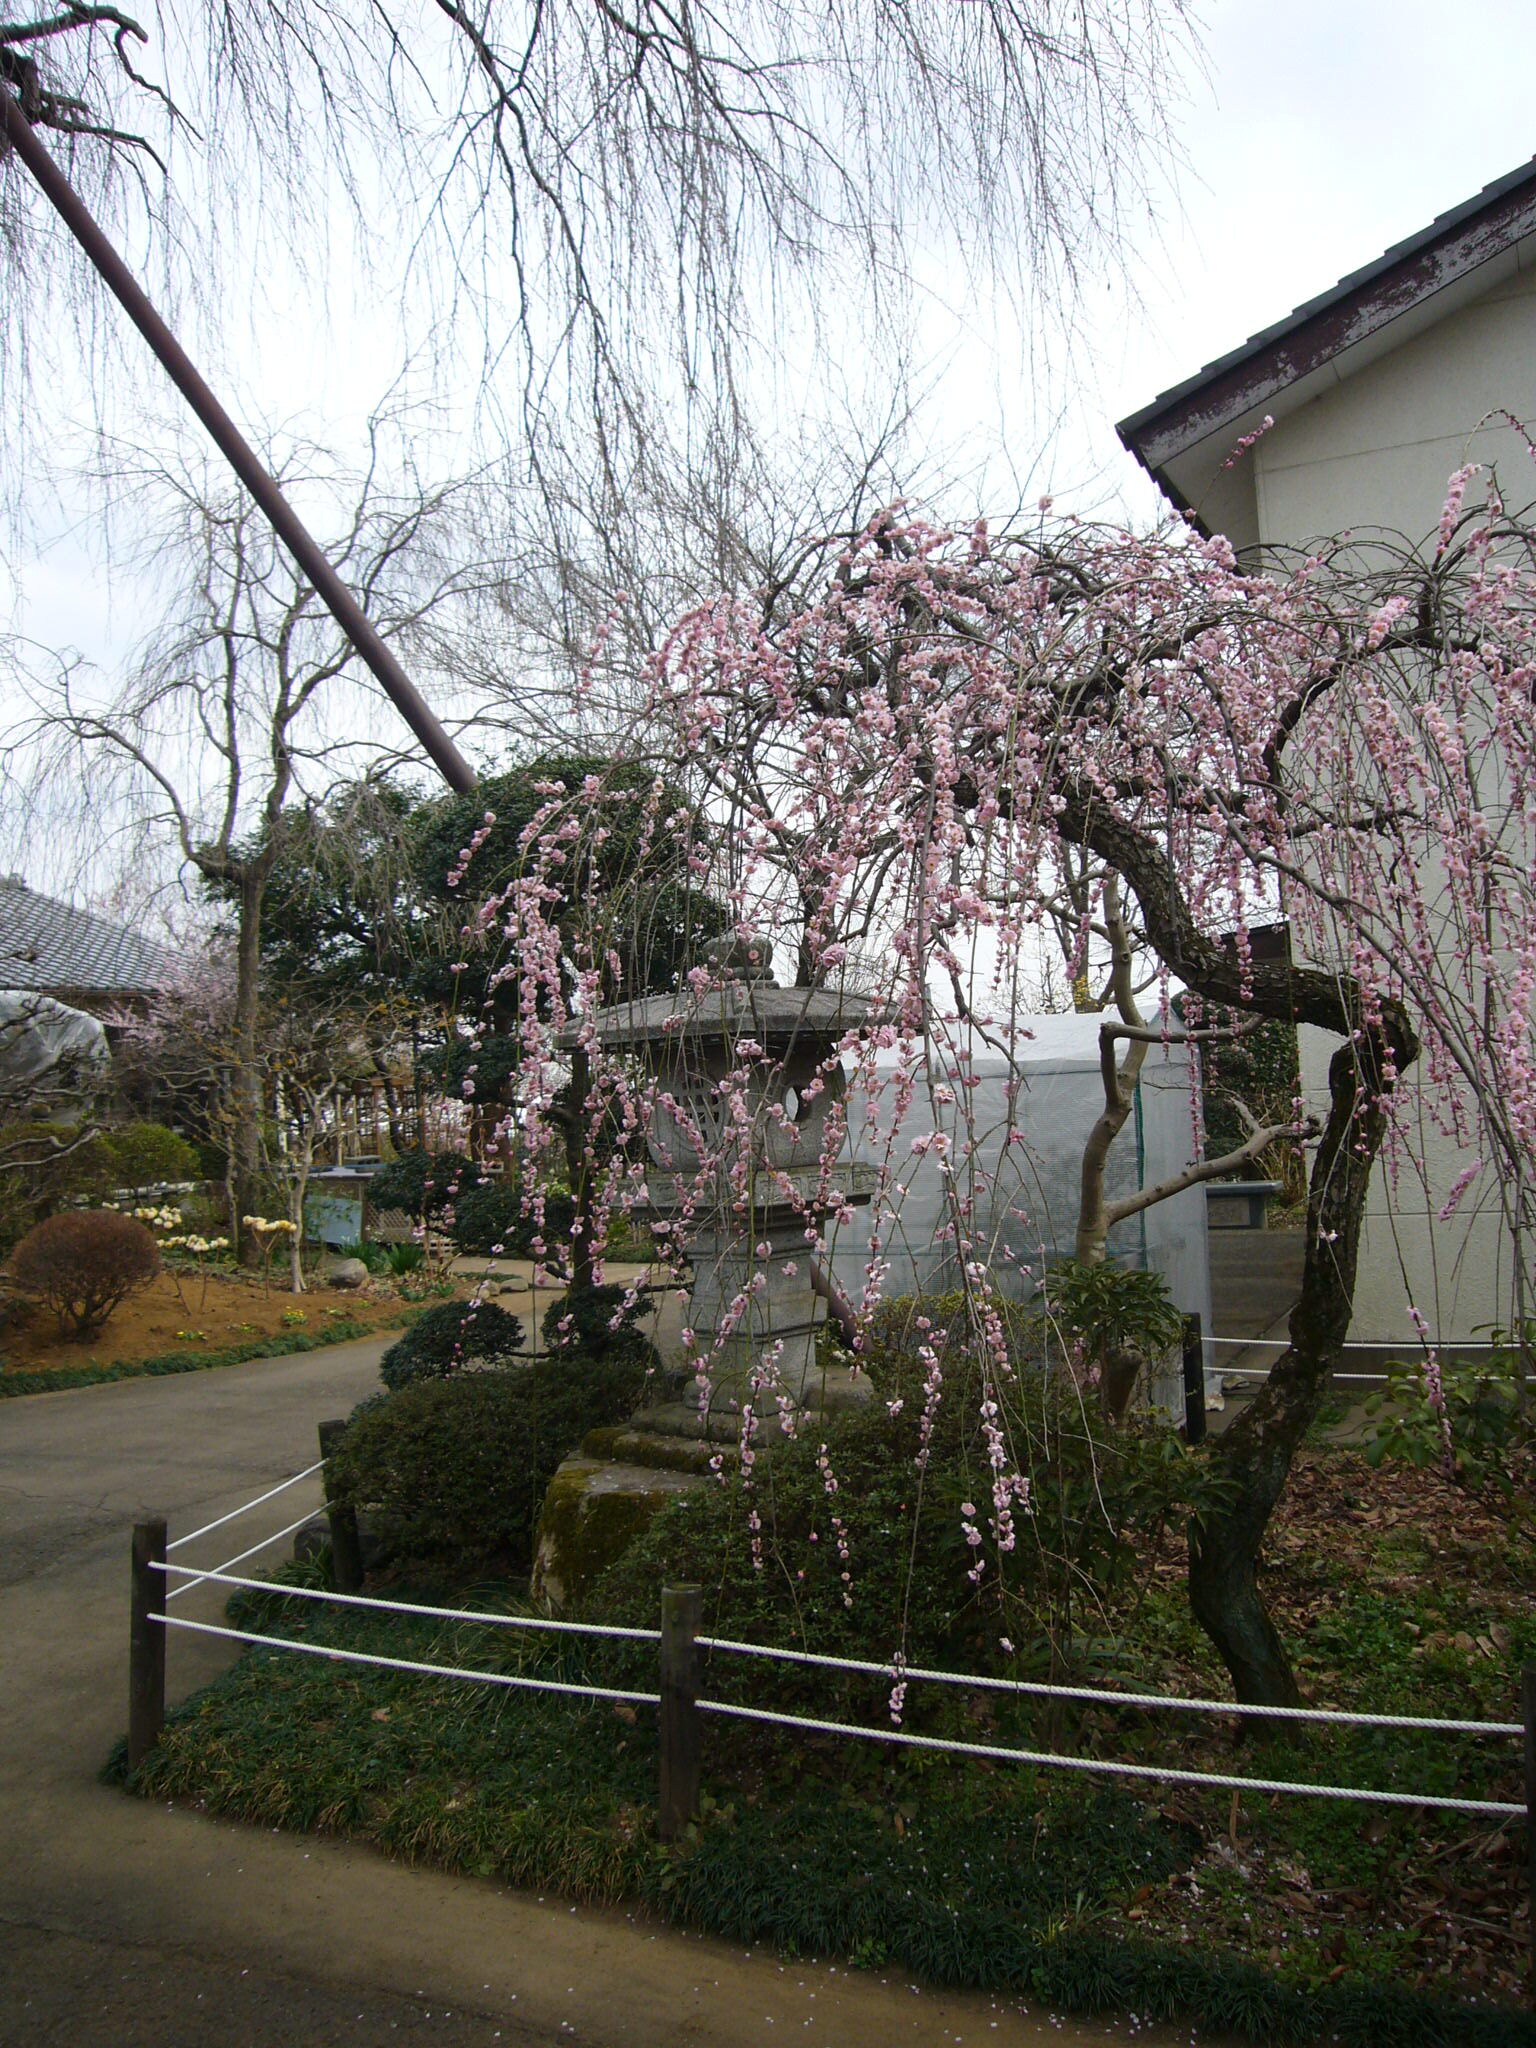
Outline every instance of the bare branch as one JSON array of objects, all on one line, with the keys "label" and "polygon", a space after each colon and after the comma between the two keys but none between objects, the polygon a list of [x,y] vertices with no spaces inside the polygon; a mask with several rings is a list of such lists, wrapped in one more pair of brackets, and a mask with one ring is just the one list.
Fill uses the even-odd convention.
[{"label": "bare branch", "polygon": [[1215,1159],[1192,1163],[1179,1173],[1106,1206],[1105,1217],[1108,1228],[1200,1183],[1224,1179],[1254,1162],[1270,1145],[1287,1139],[1299,1142],[1315,1140],[1322,1134],[1322,1124],[1314,1117],[1303,1121],[1257,1128],[1243,1145]]}]

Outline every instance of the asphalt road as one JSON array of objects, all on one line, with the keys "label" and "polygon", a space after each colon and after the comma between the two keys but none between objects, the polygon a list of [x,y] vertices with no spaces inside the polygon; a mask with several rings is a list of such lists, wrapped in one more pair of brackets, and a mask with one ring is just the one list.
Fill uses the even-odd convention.
[{"label": "asphalt road", "polygon": [[[836,2048],[893,2048],[893,2044],[1103,2044],[1126,2041],[1131,2027],[1085,2028],[996,2000],[935,1994],[892,1977],[800,1964],[667,1930],[625,1912],[584,1909],[396,1864],[360,1846],[245,1828],[121,1795],[96,1775],[126,1720],[128,1543],[133,1520],[165,1513],[173,1537],[242,1503],[315,1459],[317,1423],[342,1414],[376,1385],[377,1341],[245,1366],[0,1402],[0,2045],[85,2048],[369,2045],[406,2037],[442,2045],[589,2043],[589,2048],[725,2048],[795,2038]],[[313,1479],[183,1553],[187,1562],[213,1564],[319,1503]],[[206,1682],[233,1652],[217,1639],[172,1632],[169,1675],[172,1699]],[[181,1611],[216,1620],[222,1602],[211,1587],[187,1596]],[[1141,2042],[1176,2039],[1142,2026]]]}]

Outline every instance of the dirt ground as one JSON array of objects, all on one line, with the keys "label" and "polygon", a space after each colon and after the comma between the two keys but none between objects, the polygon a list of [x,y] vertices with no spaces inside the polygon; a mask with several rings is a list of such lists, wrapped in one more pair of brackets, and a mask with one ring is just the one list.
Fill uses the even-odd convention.
[{"label": "dirt ground", "polygon": [[295,1297],[274,1278],[269,1286],[258,1276],[166,1272],[121,1304],[101,1331],[84,1341],[63,1338],[55,1315],[39,1307],[8,1312],[0,1343],[0,1370],[17,1371],[136,1363],[169,1352],[206,1350],[213,1353],[260,1339],[303,1332],[320,1338],[328,1322],[343,1320],[383,1330],[398,1322],[407,1305],[391,1283],[374,1281],[364,1288],[344,1291],[316,1283],[310,1291]]},{"label": "dirt ground", "polygon": [[[412,1305],[389,1279],[371,1279],[363,1289],[337,1290],[315,1275],[306,1293],[296,1297],[285,1287],[285,1271],[275,1267],[269,1283],[258,1274],[166,1272],[121,1305],[98,1335],[83,1341],[62,1338],[55,1316],[40,1308],[17,1310],[18,1298],[1,1291],[0,1372],[132,1364],[170,1352],[218,1352],[266,1338],[299,1332],[322,1338],[327,1323],[345,1320],[381,1332],[401,1324]],[[463,1297],[482,1290],[523,1321],[526,1343],[535,1346],[541,1320],[563,1291],[541,1277],[535,1285],[533,1265],[528,1260],[457,1259],[447,1278]],[[660,1303],[660,1335],[673,1334],[682,1319],[681,1296]],[[620,1284],[645,1275],[645,1267],[611,1262],[605,1277]]]}]

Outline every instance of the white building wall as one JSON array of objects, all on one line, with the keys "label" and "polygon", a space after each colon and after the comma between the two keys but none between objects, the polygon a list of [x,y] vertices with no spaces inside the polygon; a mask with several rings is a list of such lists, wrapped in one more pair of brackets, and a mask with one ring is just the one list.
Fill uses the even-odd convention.
[{"label": "white building wall", "polygon": [[1478,424],[1502,407],[1536,429],[1536,273],[1524,269],[1474,302],[1357,371],[1272,427],[1254,447],[1259,533],[1264,543],[1292,545],[1348,530],[1386,529],[1418,542],[1436,529],[1449,473],[1468,460],[1496,461],[1507,500],[1513,508],[1536,500],[1536,468],[1520,437],[1505,423]]},{"label": "white building wall", "polygon": [[[1345,378],[1270,428],[1253,450],[1258,535],[1265,546],[1292,548],[1322,536],[1354,531],[1364,546],[1383,531],[1421,544],[1438,526],[1448,475],[1468,460],[1497,464],[1502,492],[1512,510],[1536,502],[1536,465],[1520,434],[1490,416],[1502,408],[1536,429],[1536,271],[1523,267],[1466,306]],[[1394,1175],[1387,1161],[1374,1174],[1364,1229],[1351,1340],[1412,1345],[1411,1301],[1447,1343],[1471,1337],[1479,1326],[1510,1319],[1510,1252],[1491,1192],[1483,1191],[1481,1207],[1441,1224],[1435,1213],[1468,1158],[1436,1130],[1412,1077],[1397,1108],[1406,1162],[1422,1161],[1422,1179],[1406,1165]],[[1317,1030],[1302,1030],[1303,1080],[1313,1107],[1327,1109],[1327,1062],[1338,1041]]]}]

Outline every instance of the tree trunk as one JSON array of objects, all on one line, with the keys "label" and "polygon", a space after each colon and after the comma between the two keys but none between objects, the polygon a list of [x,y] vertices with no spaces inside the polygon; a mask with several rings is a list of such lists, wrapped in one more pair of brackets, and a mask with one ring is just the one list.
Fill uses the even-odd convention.
[{"label": "tree trunk", "polygon": [[262,878],[249,872],[240,874],[236,964],[235,1038],[232,1086],[235,1108],[230,1147],[230,1178],[235,1199],[232,1229],[239,1257],[249,1265],[261,1254],[243,1223],[244,1216],[258,1211],[263,1105],[260,1064],[259,1021]]},{"label": "tree trunk", "polygon": [[1092,793],[1066,778],[1059,827],[1111,865],[1135,892],[1148,942],[1171,973],[1208,1002],[1328,1030],[1343,1037],[1330,1065],[1330,1114],[1311,1169],[1303,1289],[1290,1321],[1290,1345],[1247,1412],[1210,1444],[1209,1456],[1234,1486],[1228,1506],[1208,1512],[1190,1533],[1189,1589],[1193,1612],[1227,1665],[1238,1699],[1258,1704],[1294,1704],[1298,1693],[1284,1650],[1258,1590],[1262,1539],[1348,1331],[1365,1194],[1385,1127],[1385,1099],[1419,1053],[1417,1036],[1402,1002],[1383,996],[1369,1009],[1353,975],[1283,962],[1239,962],[1236,949],[1224,947],[1199,930],[1167,850],[1152,834],[1112,817]]},{"label": "tree trunk", "polygon": [[595,1285],[594,1224],[594,1181],[590,1151],[592,1141],[590,1124],[591,1067],[588,1049],[578,1045],[571,1055],[570,1112],[564,1127],[567,1171],[575,1213],[571,1246],[569,1296],[592,1292]]},{"label": "tree trunk", "polygon": [[1289,1323],[1290,1345],[1246,1412],[1212,1444],[1210,1455],[1235,1488],[1229,1506],[1209,1512],[1191,1528],[1188,1584],[1192,1610],[1228,1668],[1238,1700],[1267,1705],[1296,1705],[1301,1697],[1282,1644],[1259,1591],[1260,1550],[1269,1521],[1286,1483],[1295,1456],[1315,1416],[1349,1329],[1361,1223],[1369,1177],[1385,1130],[1380,1034],[1368,1033],[1336,1050],[1330,1066],[1331,1111],[1311,1172],[1305,1265],[1300,1296]]},{"label": "tree trunk", "polygon": [[1117,1067],[1112,1041],[1100,1047],[1106,1102],[1085,1144],[1080,1173],[1080,1196],[1074,1255],[1083,1264],[1103,1264],[1107,1255],[1108,1221],[1105,1198],[1106,1169],[1111,1148],[1134,1108],[1136,1087],[1149,1048],[1143,1041],[1130,1043],[1124,1062]]}]

